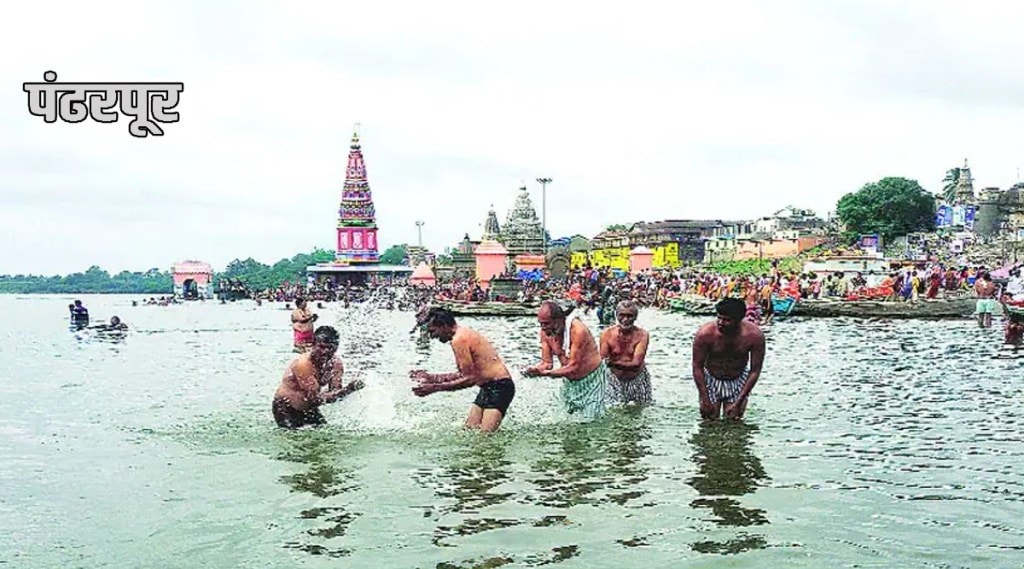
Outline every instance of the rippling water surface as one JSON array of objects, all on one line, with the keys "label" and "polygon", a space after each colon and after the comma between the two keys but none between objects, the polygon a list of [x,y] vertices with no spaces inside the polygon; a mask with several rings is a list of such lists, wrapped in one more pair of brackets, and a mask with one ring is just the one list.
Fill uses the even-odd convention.
[{"label": "rippling water surface", "polygon": [[[701,320],[645,311],[638,322],[652,332],[649,362],[655,386],[655,407],[620,410],[593,424],[580,424],[564,416],[557,405],[557,381],[515,377],[518,395],[499,434],[481,436],[459,429],[476,390],[416,398],[409,390],[408,369],[454,370],[450,347],[418,344],[409,334],[411,314],[325,307],[319,322],[339,326],[348,376],[363,378],[367,389],[324,409],[330,427],[282,433],[271,420],[269,402],[291,353],[289,314],[281,305],[195,303],[166,307],[130,306],[130,296],[83,297],[95,319],[119,314],[133,329],[122,342],[74,335],[66,329],[68,296],[0,297],[0,567],[524,567],[548,565],[568,567],[1020,567],[1024,556],[1024,413],[1021,406],[1024,359],[997,358],[1000,330],[979,331],[973,322],[781,321],[769,330],[766,366],[743,423],[700,422],[689,367],[690,340]],[[537,329],[532,320],[464,319],[493,340],[511,368],[520,369],[537,359]]]}]

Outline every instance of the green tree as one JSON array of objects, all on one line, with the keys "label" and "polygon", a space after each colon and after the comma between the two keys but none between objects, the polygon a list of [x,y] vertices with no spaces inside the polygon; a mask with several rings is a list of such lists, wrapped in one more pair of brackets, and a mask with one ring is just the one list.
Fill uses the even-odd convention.
[{"label": "green tree", "polygon": [[633,224],[628,225],[626,224],[612,224],[605,227],[605,231],[613,232],[614,231],[629,231]]},{"label": "green tree", "polygon": [[401,244],[403,245],[394,245],[388,248],[380,257],[380,263],[388,265],[401,265],[406,264],[408,255],[407,250],[407,245]]},{"label": "green tree", "polygon": [[961,175],[961,168],[958,167],[948,170],[944,179],[943,180],[943,189],[939,196],[942,199],[948,204],[953,204],[956,196],[956,188]]},{"label": "green tree", "polygon": [[865,184],[859,191],[843,195],[837,203],[837,214],[847,229],[846,239],[852,242],[858,235],[877,233],[886,241],[917,231],[928,231],[934,228],[935,210],[935,196],[924,190],[917,181],[899,177],[887,177],[873,183]]}]

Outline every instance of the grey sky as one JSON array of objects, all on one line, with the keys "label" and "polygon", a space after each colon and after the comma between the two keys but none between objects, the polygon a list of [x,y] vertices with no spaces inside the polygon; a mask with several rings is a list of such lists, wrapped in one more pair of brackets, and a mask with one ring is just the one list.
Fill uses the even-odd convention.
[{"label": "grey sky", "polygon": [[[672,218],[753,218],[790,204],[827,214],[841,195],[888,174],[912,177],[936,191],[946,170],[969,158],[978,187],[1012,185],[1024,158],[1019,135],[1024,119],[1024,6],[1000,2],[628,2],[599,7],[593,2],[373,2],[176,2],[10,3],[0,24],[0,148],[0,273],[68,273],[97,264],[111,271],[165,268],[178,259],[204,259],[220,269],[233,258],[250,256],[267,263],[320,246],[331,250],[352,125],[359,121],[383,246],[416,240],[415,219],[423,219],[425,244],[437,251],[479,232],[491,202],[502,220],[524,179],[540,206],[539,176],[550,176],[547,223],[553,235],[593,234],[609,223]],[[22,82],[39,80],[51,68],[61,81],[183,81],[179,123],[164,125],[165,137],[130,137],[124,117],[116,123],[47,124],[28,113]]]}]

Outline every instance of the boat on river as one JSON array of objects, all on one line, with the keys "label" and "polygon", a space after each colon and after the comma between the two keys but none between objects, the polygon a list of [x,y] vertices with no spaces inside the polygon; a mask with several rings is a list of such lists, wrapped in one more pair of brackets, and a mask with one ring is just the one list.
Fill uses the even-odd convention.
[{"label": "boat on river", "polygon": [[973,315],[975,311],[976,299],[968,297],[945,299],[921,299],[914,302],[886,300],[807,299],[798,301],[791,312],[792,316],[813,317],[889,318],[894,319],[934,319],[961,318]]},{"label": "boat on river", "polygon": [[[876,300],[814,299],[802,299],[794,303],[792,298],[773,297],[773,308],[777,315],[785,314],[794,317],[827,317],[923,319],[962,318],[974,315],[976,298],[964,297],[945,299],[921,299],[915,302]],[[686,295],[669,300],[670,311],[690,315],[706,316],[715,314],[715,301],[701,297]]]},{"label": "boat on river", "polygon": [[490,317],[536,317],[540,305],[539,301],[526,303],[516,302],[482,301],[452,301],[436,301],[435,305],[449,310],[457,316]]}]

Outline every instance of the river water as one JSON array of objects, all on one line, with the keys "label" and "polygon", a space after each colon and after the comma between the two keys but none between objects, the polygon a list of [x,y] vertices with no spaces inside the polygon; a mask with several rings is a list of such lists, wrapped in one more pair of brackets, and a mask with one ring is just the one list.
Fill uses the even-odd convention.
[{"label": "river water", "polygon": [[[564,417],[557,404],[557,380],[516,378],[518,393],[500,433],[486,437],[459,429],[476,390],[414,397],[407,370],[453,371],[451,350],[442,344],[419,345],[409,334],[413,315],[327,305],[319,322],[339,327],[348,378],[363,378],[367,388],[325,410],[328,428],[283,432],[271,420],[269,402],[291,353],[289,315],[282,305],[245,302],[131,307],[129,296],[83,296],[95,320],[119,314],[132,328],[122,342],[72,334],[67,327],[68,296],[0,296],[0,565],[19,568],[374,567],[849,567],[1019,567],[1024,557],[1024,411],[1020,408],[1024,360],[996,357],[1001,330],[979,331],[973,322],[868,322],[817,320],[779,322],[769,330],[765,370],[743,423],[700,422],[689,366],[690,343],[700,319],[643,311],[638,322],[652,332],[649,360],[657,403],[647,410],[623,409],[591,424]],[[513,370],[535,362],[538,331],[533,320],[463,319],[489,337]]]}]

